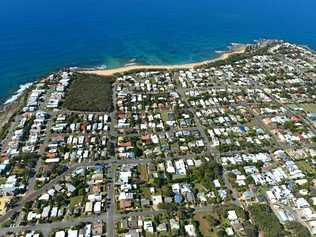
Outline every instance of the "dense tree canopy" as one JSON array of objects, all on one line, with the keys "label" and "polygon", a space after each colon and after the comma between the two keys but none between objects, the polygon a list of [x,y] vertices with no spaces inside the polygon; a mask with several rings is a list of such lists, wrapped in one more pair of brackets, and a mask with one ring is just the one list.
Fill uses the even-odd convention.
[{"label": "dense tree canopy", "polygon": [[213,180],[218,178],[218,177],[222,175],[223,170],[222,166],[215,161],[216,160],[212,160],[207,162],[201,166],[197,168],[192,171],[191,178],[192,180],[203,184],[205,187],[210,188],[212,184],[211,184]]},{"label": "dense tree canopy", "polygon": [[292,221],[294,222],[290,222],[287,226],[288,231],[289,229],[290,235],[292,237],[309,237],[311,236],[309,230],[304,226],[298,222]]},{"label": "dense tree canopy", "polygon": [[93,112],[112,111],[112,88],[113,78],[110,78],[92,75],[88,75],[75,73],[73,76],[73,80],[71,84],[64,103],[64,107],[70,110],[84,111]]}]

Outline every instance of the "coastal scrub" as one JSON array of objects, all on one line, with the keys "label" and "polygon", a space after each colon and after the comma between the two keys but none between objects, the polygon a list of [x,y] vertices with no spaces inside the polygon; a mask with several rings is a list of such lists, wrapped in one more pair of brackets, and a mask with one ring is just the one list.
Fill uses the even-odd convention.
[{"label": "coastal scrub", "polygon": [[113,78],[84,74],[75,73],[73,76],[73,80],[71,84],[64,103],[64,106],[66,109],[78,111],[97,112],[112,111],[112,88]]}]

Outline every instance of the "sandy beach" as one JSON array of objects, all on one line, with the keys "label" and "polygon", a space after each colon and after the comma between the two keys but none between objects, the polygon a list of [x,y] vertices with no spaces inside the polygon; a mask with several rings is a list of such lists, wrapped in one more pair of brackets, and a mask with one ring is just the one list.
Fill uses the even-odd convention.
[{"label": "sandy beach", "polygon": [[86,70],[80,70],[77,72],[88,74],[93,74],[101,76],[114,76],[114,75],[127,73],[132,71],[151,70],[172,70],[191,69],[200,67],[217,61],[224,60],[230,57],[231,55],[240,54],[244,53],[247,46],[248,45],[236,45],[238,46],[234,46],[231,50],[220,55],[219,57],[212,59],[199,62],[186,64],[164,65],[137,65],[127,66],[110,69],[106,69]]}]

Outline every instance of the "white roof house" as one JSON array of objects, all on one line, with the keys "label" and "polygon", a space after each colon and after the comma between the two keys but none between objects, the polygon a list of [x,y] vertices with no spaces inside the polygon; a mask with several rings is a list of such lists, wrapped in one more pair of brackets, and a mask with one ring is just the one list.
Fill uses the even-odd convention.
[{"label": "white roof house", "polygon": [[228,219],[231,221],[236,221],[238,218],[236,213],[235,210],[232,210],[228,211]]},{"label": "white roof house", "polygon": [[67,235],[67,237],[78,237],[78,230],[68,230]]},{"label": "white roof house", "polygon": [[55,237],[65,237],[66,235],[67,234],[63,231],[59,231],[55,233]]},{"label": "white roof house", "polygon": [[188,235],[188,236],[193,237],[197,236],[196,235],[196,233],[195,228],[193,224],[188,224],[190,225],[185,225],[185,230]]},{"label": "white roof house", "polygon": [[154,233],[154,230],[152,221],[144,221],[143,227],[145,231],[149,232]]}]

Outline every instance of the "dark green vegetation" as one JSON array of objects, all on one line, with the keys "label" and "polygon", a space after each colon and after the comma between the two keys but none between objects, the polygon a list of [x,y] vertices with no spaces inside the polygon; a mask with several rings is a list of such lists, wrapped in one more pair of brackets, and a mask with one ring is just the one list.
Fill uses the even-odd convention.
[{"label": "dark green vegetation", "polygon": [[284,234],[282,226],[279,222],[277,218],[274,214],[270,207],[266,204],[253,204],[253,205],[249,207],[250,216],[251,216],[254,221],[254,223],[258,228],[264,232],[264,236],[271,237],[279,237],[284,236]]},{"label": "dark green vegetation", "polygon": [[95,112],[103,112],[112,110],[112,84],[114,81],[114,79],[109,77],[103,77],[94,75],[90,75],[75,73],[73,76],[73,80],[71,84],[64,103],[64,107],[70,110],[80,111]]},{"label": "dark green vegetation", "polygon": [[190,176],[191,180],[193,180],[198,183],[200,183],[205,187],[209,189],[213,188],[212,187],[212,181],[221,177],[223,172],[223,167],[215,161],[214,160],[210,160],[212,161],[207,162],[203,165],[193,170],[191,175]]},{"label": "dark green vegetation", "polygon": [[239,221],[244,230],[236,230],[237,234],[233,236],[237,236],[258,237],[258,229],[252,224],[248,220],[249,218],[248,213],[241,208],[232,204],[225,204],[223,205],[213,206],[209,212],[202,212],[194,214],[194,218],[198,223],[198,227],[203,236],[214,237],[227,236],[225,229],[228,223],[227,219],[228,215],[228,211],[235,210],[236,213],[239,219]]},{"label": "dark green vegetation", "polygon": [[40,158],[41,157],[37,154],[33,153],[22,153],[15,157],[14,161],[12,161],[11,166],[11,174],[14,175],[21,177],[21,181],[24,183],[26,183],[29,178],[34,176],[35,172],[34,168],[35,168],[37,162]]},{"label": "dark green vegetation", "polygon": [[4,140],[6,137],[9,131],[9,129],[10,123],[5,123],[0,131],[0,140]]},{"label": "dark green vegetation", "polygon": [[309,230],[304,226],[298,222],[293,221],[286,225],[287,230],[291,233],[290,234],[289,236],[294,237],[309,237],[311,236]]}]

